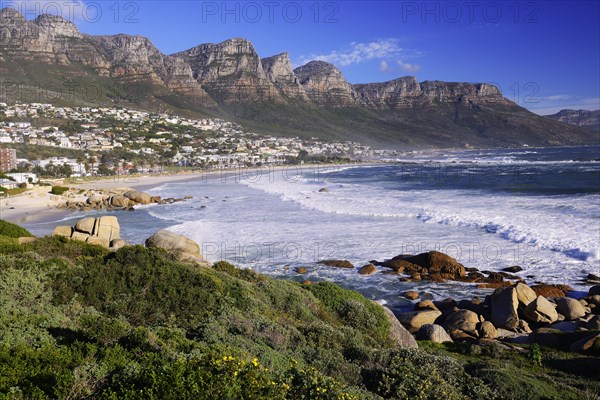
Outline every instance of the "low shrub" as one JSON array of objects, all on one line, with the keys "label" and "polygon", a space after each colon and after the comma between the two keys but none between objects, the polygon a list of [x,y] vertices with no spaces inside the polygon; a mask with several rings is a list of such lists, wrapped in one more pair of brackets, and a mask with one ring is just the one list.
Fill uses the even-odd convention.
[{"label": "low shrub", "polygon": [[27,237],[32,237],[33,235],[25,229],[15,224],[13,224],[4,220],[0,220],[0,235],[12,238]]},{"label": "low shrub", "polygon": [[66,192],[70,190],[68,187],[60,186],[53,186],[50,193],[54,195],[62,195]]}]

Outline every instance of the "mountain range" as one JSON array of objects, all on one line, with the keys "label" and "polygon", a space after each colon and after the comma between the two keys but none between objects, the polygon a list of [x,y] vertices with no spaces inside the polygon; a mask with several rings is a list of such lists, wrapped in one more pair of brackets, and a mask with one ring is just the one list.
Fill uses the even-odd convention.
[{"label": "mountain range", "polygon": [[545,117],[552,119],[594,131],[600,131],[600,110],[596,110],[592,111],[588,110],[580,110],[564,109],[552,115],[548,115]]},{"label": "mountain range", "polygon": [[235,38],[216,44],[204,44],[167,56],[157,49],[147,37],[126,35],[96,36],[82,34],[72,22],[57,16],[42,15],[30,21],[12,8],[0,9],[0,101],[50,102],[60,105],[97,105],[108,104],[178,113],[183,115],[219,117],[231,120],[259,133],[341,140],[353,140],[378,147],[399,148],[440,147],[496,147],[562,145],[597,143],[598,133],[532,113],[503,97],[497,87],[486,83],[459,83],[435,81],[418,82],[414,77],[403,77],[382,83],[350,84],[335,65],[322,61],[313,61],[294,69],[287,52],[261,59],[248,39]]}]

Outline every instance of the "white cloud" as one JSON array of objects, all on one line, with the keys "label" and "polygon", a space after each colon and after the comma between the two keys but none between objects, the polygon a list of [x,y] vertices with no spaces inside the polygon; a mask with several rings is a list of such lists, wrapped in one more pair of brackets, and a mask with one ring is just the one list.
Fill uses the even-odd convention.
[{"label": "white cloud", "polygon": [[387,61],[385,60],[381,60],[379,64],[379,70],[382,72],[390,72],[390,67]]},{"label": "white cloud", "polygon": [[0,0],[0,8],[12,8],[18,11],[28,19],[33,19],[38,16],[44,14],[58,15],[74,23],[86,21],[91,22],[97,19],[101,14],[100,6],[96,3],[88,5],[82,0]]},{"label": "white cloud", "polygon": [[401,70],[407,72],[411,73],[415,73],[421,70],[421,66],[416,64],[406,63],[401,60],[397,60],[397,63]]},{"label": "white cloud", "polygon": [[554,95],[543,97],[542,96],[541,100],[552,101],[559,101],[571,99],[574,96],[568,95],[561,94],[557,95]]},{"label": "white cloud", "polygon": [[400,47],[398,39],[390,38],[364,43],[351,42],[347,47],[342,50],[334,50],[325,54],[313,54],[301,56],[298,64],[301,65],[313,60],[325,61],[341,67],[362,63],[373,60],[379,60],[378,68],[380,72],[391,73],[401,71],[415,73],[421,70],[421,65],[404,62],[405,59],[423,56],[425,53],[412,49],[407,49]]}]

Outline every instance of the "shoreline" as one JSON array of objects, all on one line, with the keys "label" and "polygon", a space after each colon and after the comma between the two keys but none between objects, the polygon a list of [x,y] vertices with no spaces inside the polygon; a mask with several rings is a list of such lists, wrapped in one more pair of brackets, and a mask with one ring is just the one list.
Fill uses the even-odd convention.
[{"label": "shoreline", "polygon": [[[263,167],[243,167],[196,172],[192,170],[184,170],[168,174],[132,176],[101,177],[88,181],[63,183],[66,186],[81,190],[112,190],[124,188],[134,189],[140,191],[149,191],[165,184],[187,182],[197,180],[234,179],[257,179],[266,174],[275,173],[287,170],[293,171],[294,175],[300,170],[313,170],[319,168],[326,170],[342,168],[381,165],[389,163],[380,163],[311,164],[299,165],[275,165]],[[30,189],[22,194],[0,200],[0,218],[16,224],[40,222],[51,222],[75,214],[72,210],[57,207],[66,203],[67,199],[50,193],[50,187],[43,186]]]}]

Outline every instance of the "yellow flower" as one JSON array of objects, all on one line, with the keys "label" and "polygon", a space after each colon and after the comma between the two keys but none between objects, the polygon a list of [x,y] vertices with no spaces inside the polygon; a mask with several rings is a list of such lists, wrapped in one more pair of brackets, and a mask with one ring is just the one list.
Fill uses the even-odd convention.
[{"label": "yellow flower", "polygon": [[258,358],[254,358],[252,361],[253,364],[256,368],[258,365]]}]

